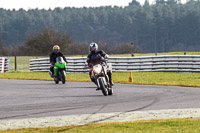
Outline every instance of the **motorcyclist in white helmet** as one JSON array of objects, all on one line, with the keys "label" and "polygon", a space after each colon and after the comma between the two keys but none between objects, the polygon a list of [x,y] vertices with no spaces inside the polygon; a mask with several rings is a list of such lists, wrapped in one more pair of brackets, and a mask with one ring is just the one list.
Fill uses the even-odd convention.
[{"label": "motorcyclist in white helmet", "polygon": [[[90,52],[88,56],[87,57],[87,62],[89,67],[91,68],[92,66],[92,59],[94,56],[92,55],[98,55],[102,58],[99,59],[103,59],[103,60],[106,64],[106,60],[104,59],[108,58],[108,55],[102,50],[98,50],[98,46],[97,43],[93,42],[89,44],[89,52]],[[107,72],[109,79],[111,87],[112,86],[113,86],[112,78],[112,74],[111,71],[109,71]],[[89,75],[91,79],[91,81],[95,83],[95,79],[91,77],[91,72],[90,70]]]}]

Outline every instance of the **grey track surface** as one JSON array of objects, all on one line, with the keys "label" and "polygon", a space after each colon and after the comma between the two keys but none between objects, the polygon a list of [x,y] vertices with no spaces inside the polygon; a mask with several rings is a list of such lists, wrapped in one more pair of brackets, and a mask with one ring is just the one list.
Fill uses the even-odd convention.
[{"label": "grey track surface", "polygon": [[21,80],[0,79],[0,120],[18,119],[27,118],[34,118],[56,116],[68,115],[87,114],[108,113],[113,112],[125,112],[140,111],[149,110],[172,109],[179,109],[196,108],[200,108],[200,88],[190,87],[165,86],[145,85],[123,84],[114,84],[114,96],[103,96],[102,91],[96,91],[96,88],[94,84],[90,82],[67,82],[63,85],[61,83],[57,85],[52,81]]}]

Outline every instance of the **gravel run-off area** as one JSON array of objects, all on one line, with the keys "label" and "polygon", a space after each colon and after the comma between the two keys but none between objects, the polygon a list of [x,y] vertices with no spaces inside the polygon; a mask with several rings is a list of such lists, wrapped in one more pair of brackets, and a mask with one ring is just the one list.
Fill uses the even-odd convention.
[{"label": "gravel run-off area", "polygon": [[153,110],[145,111],[125,112],[105,113],[94,114],[90,114],[74,115],[61,116],[38,118],[20,119],[4,120],[0,120],[0,130],[16,129],[27,128],[35,128],[50,127],[48,126],[55,127],[67,126],[76,125],[84,125],[92,123],[114,122],[124,122],[140,120],[151,120],[164,119],[185,118],[196,118],[196,119],[200,118],[200,108],[195,108],[197,109],[175,109],[169,110],[171,109],[165,110]]}]

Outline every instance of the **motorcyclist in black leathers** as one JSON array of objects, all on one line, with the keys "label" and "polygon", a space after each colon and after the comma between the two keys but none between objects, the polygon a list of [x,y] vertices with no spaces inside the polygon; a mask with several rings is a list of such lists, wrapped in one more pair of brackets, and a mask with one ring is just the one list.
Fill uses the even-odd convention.
[{"label": "motorcyclist in black leathers", "polygon": [[[92,66],[92,59],[91,59],[93,55],[99,55],[104,62],[106,63],[106,60],[104,59],[108,58],[108,55],[102,50],[98,50],[98,46],[97,43],[93,43],[95,42],[91,43],[90,42],[89,49],[90,53],[89,54],[87,57],[87,62],[89,67],[91,68]],[[107,72],[109,79],[111,87],[112,86],[113,86],[112,78],[112,74],[111,71],[109,71]],[[91,81],[95,83],[95,79],[93,78],[91,78],[92,71],[90,69],[89,75],[91,79]]]},{"label": "motorcyclist in black leathers", "polygon": [[63,57],[64,60],[67,64],[67,61],[65,57],[61,51],[60,53],[60,47],[58,45],[54,45],[53,47],[53,51],[50,55],[50,61],[51,65],[49,73],[53,79],[54,75],[54,65],[56,62],[56,58],[60,56]]}]

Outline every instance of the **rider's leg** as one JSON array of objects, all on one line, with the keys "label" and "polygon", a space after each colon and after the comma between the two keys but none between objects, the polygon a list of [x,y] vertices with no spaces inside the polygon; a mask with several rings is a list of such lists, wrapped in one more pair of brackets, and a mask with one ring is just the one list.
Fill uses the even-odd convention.
[{"label": "rider's leg", "polygon": [[54,74],[54,67],[51,66],[50,69],[50,73],[49,73],[52,78]]},{"label": "rider's leg", "polygon": [[95,83],[95,78],[90,76],[93,74],[92,73],[92,71],[89,71],[89,74],[91,81]]},{"label": "rider's leg", "polygon": [[54,77],[57,77],[58,69],[58,67],[54,67],[53,71],[54,73]]},{"label": "rider's leg", "polygon": [[109,71],[107,72],[111,86],[115,85],[114,84],[112,81],[112,75],[111,71]]},{"label": "rider's leg", "polygon": [[91,81],[95,83],[97,85],[97,89],[95,90],[100,90],[100,88],[98,88],[98,86],[95,81],[95,78],[90,75],[92,75],[92,71],[90,71],[89,74]]}]

